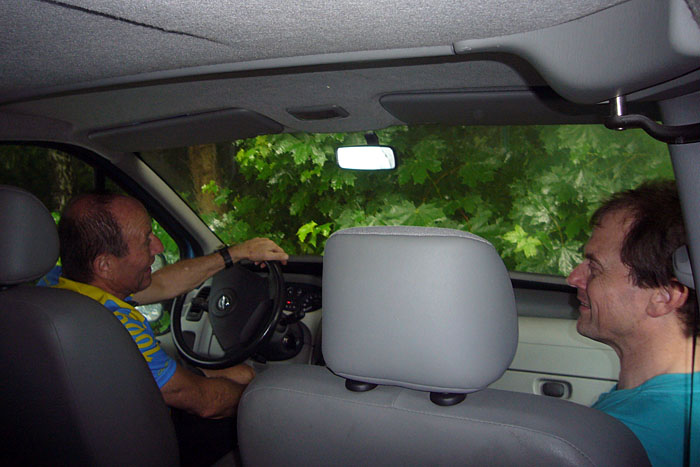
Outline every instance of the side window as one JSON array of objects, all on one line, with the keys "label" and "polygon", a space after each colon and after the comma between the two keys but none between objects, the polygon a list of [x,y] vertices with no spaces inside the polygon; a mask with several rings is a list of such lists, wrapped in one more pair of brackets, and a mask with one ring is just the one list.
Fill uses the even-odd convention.
[{"label": "side window", "polygon": [[[16,186],[25,189],[39,198],[52,214],[57,223],[60,218],[60,214],[70,199],[78,194],[99,189],[104,189],[114,192],[124,192],[115,182],[89,164],[78,158],[65,152],[52,148],[24,145],[0,145],[0,184]],[[154,220],[152,229],[166,247],[163,257],[154,262],[153,269],[178,260],[180,256],[177,245],[170,235]],[[169,317],[162,304],[156,304],[138,308],[149,319],[156,333],[166,332],[169,326]]]},{"label": "side window", "polygon": [[12,146],[0,146],[0,164],[3,168],[0,172],[0,183],[23,188],[37,196],[52,213],[57,217],[70,198],[76,194],[96,189],[94,171],[92,167],[78,159],[58,150],[43,147],[14,145]]}]

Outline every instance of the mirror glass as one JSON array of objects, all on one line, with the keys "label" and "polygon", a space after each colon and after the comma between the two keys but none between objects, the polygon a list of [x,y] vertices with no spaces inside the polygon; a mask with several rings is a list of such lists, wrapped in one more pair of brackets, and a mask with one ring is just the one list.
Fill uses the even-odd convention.
[{"label": "mirror glass", "polygon": [[393,148],[386,146],[348,146],[338,148],[336,151],[337,160],[340,167],[345,169],[366,170],[383,170],[395,168],[395,160]]}]

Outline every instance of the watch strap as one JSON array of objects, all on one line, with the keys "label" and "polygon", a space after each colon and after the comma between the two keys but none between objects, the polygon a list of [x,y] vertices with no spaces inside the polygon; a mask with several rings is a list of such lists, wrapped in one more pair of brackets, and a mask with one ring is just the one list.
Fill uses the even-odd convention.
[{"label": "watch strap", "polygon": [[220,255],[221,255],[225,263],[225,268],[227,269],[231,268],[234,264],[228,249],[228,245],[216,250]]}]

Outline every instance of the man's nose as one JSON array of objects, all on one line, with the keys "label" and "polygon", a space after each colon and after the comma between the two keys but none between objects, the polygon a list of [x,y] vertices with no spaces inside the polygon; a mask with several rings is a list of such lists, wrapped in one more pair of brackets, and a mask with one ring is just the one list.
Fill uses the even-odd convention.
[{"label": "man's nose", "polygon": [[585,264],[581,263],[575,267],[567,278],[567,283],[574,287],[580,288],[584,288],[585,284],[584,273],[584,265]]},{"label": "man's nose", "polygon": [[161,241],[158,237],[154,235],[153,237],[154,237],[151,242],[151,252],[153,256],[157,255],[163,252],[164,251],[164,247],[162,242]]}]

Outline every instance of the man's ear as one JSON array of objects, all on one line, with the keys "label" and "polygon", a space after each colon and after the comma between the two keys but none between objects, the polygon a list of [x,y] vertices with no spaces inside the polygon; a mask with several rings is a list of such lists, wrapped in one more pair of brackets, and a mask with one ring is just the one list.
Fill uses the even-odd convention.
[{"label": "man's ear", "polygon": [[673,280],[668,286],[658,287],[655,289],[651,299],[652,307],[649,307],[648,312],[651,316],[658,317],[676,311],[685,304],[688,298],[689,292],[688,288],[677,281]]},{"label": "man's ear", "polygon": [[112,278],[113,260],[113,256],[109,254],[104,253],[97,256],[93,261],[93,273],[96,277],[104,280],[108,280]]}]

